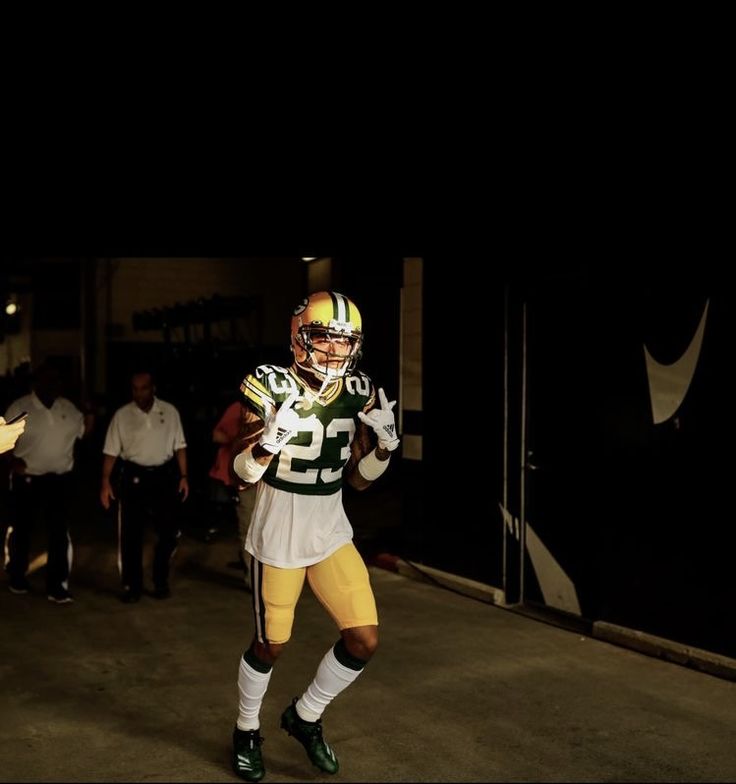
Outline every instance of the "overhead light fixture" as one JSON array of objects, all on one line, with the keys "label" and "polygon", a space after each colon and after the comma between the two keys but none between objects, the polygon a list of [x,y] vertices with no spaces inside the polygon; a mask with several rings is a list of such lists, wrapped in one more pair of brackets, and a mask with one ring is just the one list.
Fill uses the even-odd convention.
[{"label": "overhead light fixture", "polygon": [[301,260],[305,262],[308,262],[316,260],[319,257],[301,257]]}]

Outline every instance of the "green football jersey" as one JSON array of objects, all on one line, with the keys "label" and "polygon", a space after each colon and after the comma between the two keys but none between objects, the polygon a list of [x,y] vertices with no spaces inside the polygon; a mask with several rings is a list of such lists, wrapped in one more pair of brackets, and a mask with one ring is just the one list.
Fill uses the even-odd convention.
[{"label": "green football jersey", "polygon": [[[299,430],[274,458],[263,476],[263,481],[275,488],[300,494],[315,495],[329,495],[341,489],[343,469],[350,456],[350,448],[359,420],[357,413],[372,408],[375,401],[375,391],[371,380],[363,373],[355,371],[351,375],[338,379],[320,400],[294,409],[302,421]],[[273,365],[261,365],[241,383],[242,401],[265,420],[274,405],[279,404],[296,391],[301,397],[308,387],[293,370]],[[310,395],[305,395],[305,400],[311,400]]]}]

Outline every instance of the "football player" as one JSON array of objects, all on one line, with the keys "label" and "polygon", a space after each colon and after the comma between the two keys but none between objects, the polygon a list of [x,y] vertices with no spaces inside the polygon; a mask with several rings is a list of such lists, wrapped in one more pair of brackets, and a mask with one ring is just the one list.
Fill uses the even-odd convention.
[{"label": "football player", "polygon": [[360,312],[351,300],[334,291],[312,293],[294,310],[291,322],[292,366],[261,365],[243,379],[241,430],[233,454],[232,470],[242,484],[257,484],[254,510],[244,549],[250,554],[255,625],[254,639],[239,661],[239,712],[233,736],[233,768],[246,781],[259,781],[265,773],[261,751],[259,712],[275,662],[290,637],[296,604],[306,578],[317,598],[339,627],[340,637],[320,661],[314,679],[299,698],[294,698],[281,717],[281,727],[303,745],[311,762],[322,771],[336,773],[339,766],[334,750],[323,738],[321,716],[330,702],[359,676],[378,644],[377,611],[367,569],[352,541],[353,532],[342,503],[342,482],[363,491],[387,469],[392,452],[399,446],[392,402],[356,366],[362,354],[363,328]]}]

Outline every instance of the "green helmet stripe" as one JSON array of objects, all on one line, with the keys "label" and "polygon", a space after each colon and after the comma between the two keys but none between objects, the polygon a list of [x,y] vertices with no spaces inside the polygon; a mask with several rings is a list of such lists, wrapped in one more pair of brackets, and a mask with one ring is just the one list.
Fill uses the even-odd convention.
[{"label": "green helmet stripe", "polygon": [[333,319],[338,320],[338,303],[337,294],[331,291],[329,293],[332,300],[333,310]]},{"label": "green helmet stripe", "polygon": [[337,306],[337,310],[334,316],[338,321],[345,322],[350,322],[350,311],[348,299],[343,295],[338,293],[334,293],[334,298],[336,298]]}]

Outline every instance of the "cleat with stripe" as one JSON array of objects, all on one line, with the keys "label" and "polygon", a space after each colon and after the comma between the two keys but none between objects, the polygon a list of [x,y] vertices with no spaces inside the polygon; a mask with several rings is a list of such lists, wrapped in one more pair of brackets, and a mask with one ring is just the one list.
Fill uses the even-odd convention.
[{"label": "cleat with stripe", "polygon": [[314,722],[308,722],[303,720],[298,716],[295,706],[298,698],[294,697],[290,706],[283,713],[281,719],[281,728],[303,745],[312,764],[323,771],[331,774],[338,773],[339,763],[333,750],[322,737],[322,726],[321,719]]},{"label": "cleat with stripe", "polygon": [[233,770],[241,778],[250,782],[256,782],[261,780],[265,774],[265,770],[260,747],[263,742],[258,729],[245,731],[240,729],[236,726],[233,733]]}]

